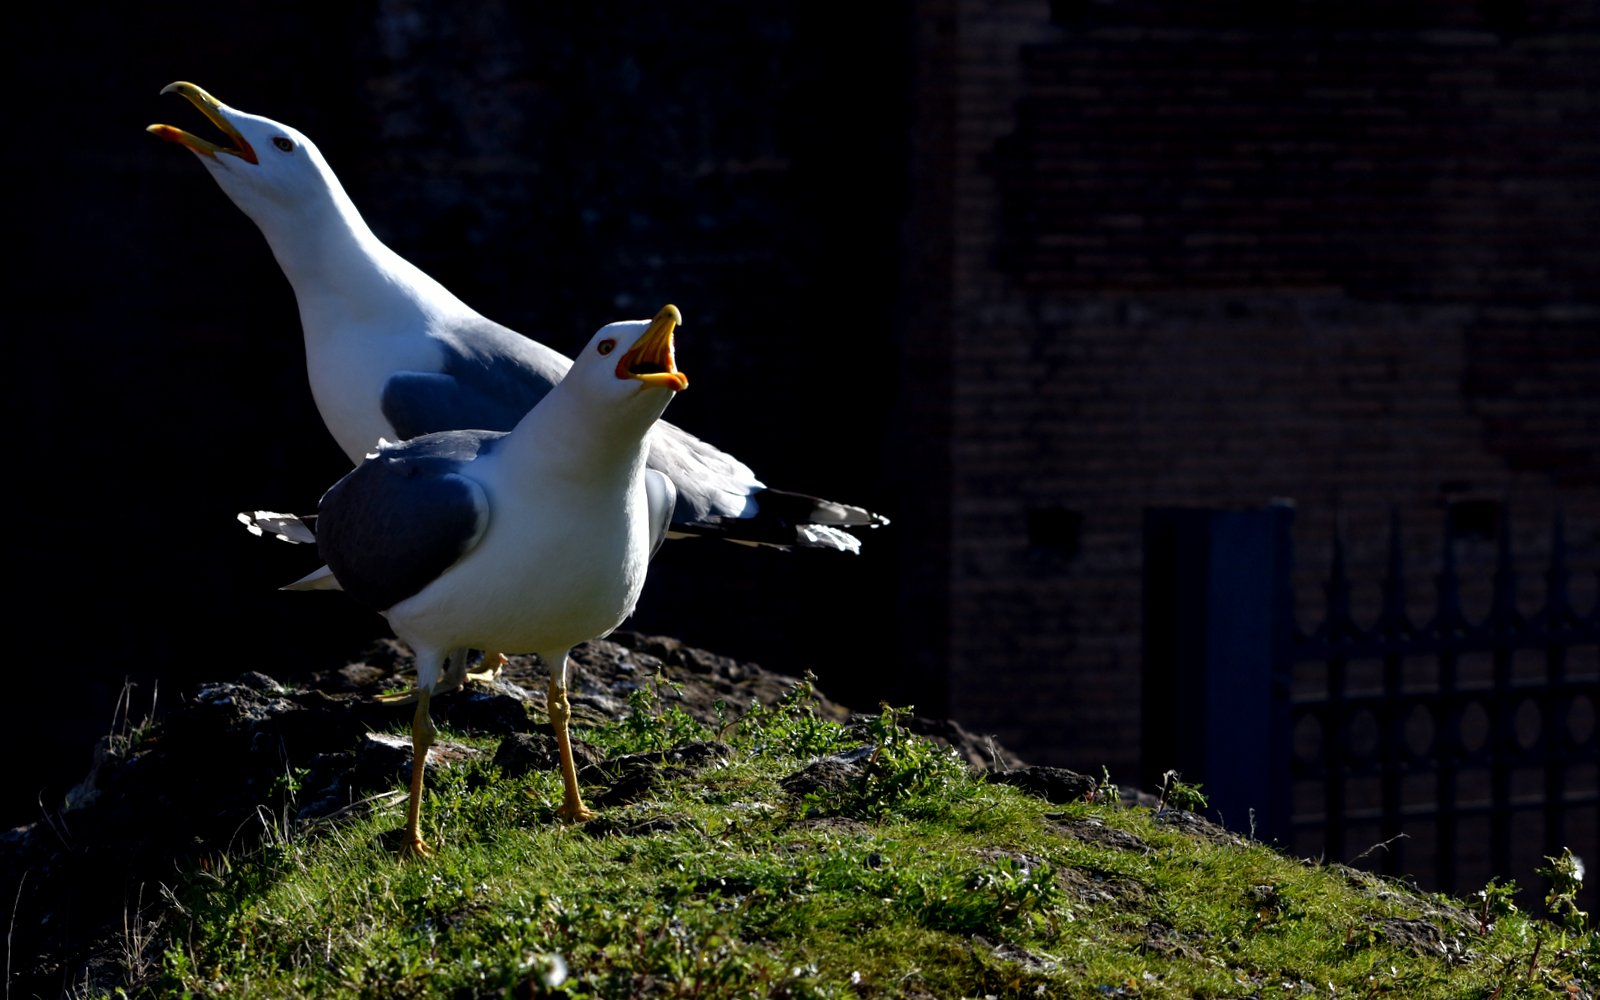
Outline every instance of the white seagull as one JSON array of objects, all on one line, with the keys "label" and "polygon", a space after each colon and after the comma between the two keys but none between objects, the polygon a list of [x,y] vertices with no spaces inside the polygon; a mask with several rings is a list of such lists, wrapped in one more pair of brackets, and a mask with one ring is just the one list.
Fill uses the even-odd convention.
[{"label": "white seagull", "polygon": [[[560,380],[572,362],[561,354],[483,316],[375,237],[314,143],[289,126],[227,107],[196,85],[179,80],[161,90],[185,97],[227,136],[225,145],[207,141],[170,125],[150,125],[147,131],[193,151],[228,197],[259,226],[296,295],[303,330],[310,387],[325,425],[352,462],[360,462],[379,440],[403,440],[429,432],[474,428],[507,431]],[[745,463],[668,423],[660,421],[648,436],[648,465],[671,479],[678,493],[669,537],[712,536],[752,545],[860,551],[860,539],[849,530],[886,525],[887,519],[860,507],[766,487]]]},{"label": "white seagull", "polygon": [[559,747],[564,797],[557,816],[569,822],[591,818],[580,796],[568,732],[567,663],[572,646],[608,634],[632,613],[645,579],[648,561],[665,537],[676,497],[672,479],[647,466],[647,434],[687,379],[674,365],[673,334],[682,317],[668,304],[650,321],[613,322],[597,332],[565,376],[508,431],[462,430],[425,434],[397,444],[386,443],[327,491],[320,502],[315,534],[318,550],[345,593],[382,614],[417,656],[417,704],[412,727],[414,751],[404,849],[423,856],[432,853],[419,828],[424,764],[436,732],[429,714],[430,698],[472,648],[537,653],[550,671],[547,706]]}]

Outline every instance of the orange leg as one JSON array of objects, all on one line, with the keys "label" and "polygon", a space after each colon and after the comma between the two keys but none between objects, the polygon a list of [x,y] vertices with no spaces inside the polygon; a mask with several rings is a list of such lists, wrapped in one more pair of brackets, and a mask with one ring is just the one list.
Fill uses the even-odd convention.
[{"label": "orange leg", "polygon": [[417,707],[414,715],[412,729],[414,753],[407,818],[405,828],[406,840],[402,848],[402,856],[430,857],[434,852],[422,839],[420,827],[420,814],[427,753],[438,733],[429,713],[430,691],[418,691]]},{"label": "orange leg", "polygon": [[583,804],[578,784],[568,728],[570,709],[565,686],[559,681],[555,671],[565,672],[565,658],[559,666],[553,666],[552,675],[547,688],[547,707],[557,740],[564,788],[564,801],[557,811],[558,818],[565,822],[580,822],[592,819],[596,815]]}]

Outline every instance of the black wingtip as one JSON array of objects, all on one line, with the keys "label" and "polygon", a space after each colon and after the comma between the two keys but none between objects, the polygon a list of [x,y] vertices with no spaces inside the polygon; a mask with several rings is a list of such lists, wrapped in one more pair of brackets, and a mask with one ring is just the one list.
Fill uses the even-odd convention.
[{"label": "black wingtip", "polygon": [[703,521],[674,523],[671,529],[676,535],[713,538],[749,545],[786,549],[815,549],[859,553],[863,542],[854,532],[889,525],[889,519],[860,507],[838,503],[807,495],[764,488],[753,495],[757,508],[755,513],[744,517],[719,517]]}]

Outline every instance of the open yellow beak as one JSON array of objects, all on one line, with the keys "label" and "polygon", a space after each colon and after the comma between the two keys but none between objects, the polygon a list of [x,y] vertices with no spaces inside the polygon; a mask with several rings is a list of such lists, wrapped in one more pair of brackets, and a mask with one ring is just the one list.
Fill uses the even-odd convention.
[{"label": "open yellow beak", "polygon": [[147,131],[165,140],[179,144],[199,154],[215,157],[219,152],[237,156],[252,164],[260,162],[254,150],[238,131],[220,112],[224,105],[198,86],[184,81],[178,81],[165,86],[160,94],[175,92],[183,96],[193,104],[233,142],[232,146],[218,144],[200,138],[170,125],[154,124],[147,127]]},{"label": "open yellow beak", "polygon": [[633,378],[653,387],[664,387],[678,392],[688,387],[687,377],[676,369],[673,353],[673,335],[677,326],[681,324],[681,314],[674,305],[667,304],[658,313],[639,340],[617,361],[616,374],[619,379]]}]

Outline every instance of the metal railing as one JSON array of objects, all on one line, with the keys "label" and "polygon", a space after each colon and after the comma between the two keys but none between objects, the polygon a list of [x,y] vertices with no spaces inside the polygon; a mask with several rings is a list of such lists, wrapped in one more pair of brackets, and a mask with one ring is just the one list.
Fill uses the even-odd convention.
[{"label": "metal railing", "polygon": [[1222,821],[1301,855],[1362,864],[1415,879],[1426,888],[1461,893],[1481,887],[1487,877],[1514,878],[1526,887],[1539,860],[1569,846],[1592,863],[1600,862],[1600,788],[1600,605],[1582,612],[1571,603],[1566,543],[1559,516],[1552,527],[1543,606],[1531,615],[1520,612],[1508,519],[1501,511],[1488,612],[1476,621],[1464,612],[1455,538],[1447,530],[1430,613],[1414,623],[1398,518],[1392,514],[1380,609],[1370,626],[1355,621],[1343,538],[1336,534],[1320,624],[1306,631],[1297,626],[1292,585],[1292,508],[1281,506],[1249,511],[1152,509],[1145,516],[1144,781],[1151,787],[1168,767],[1201,784]]}]

